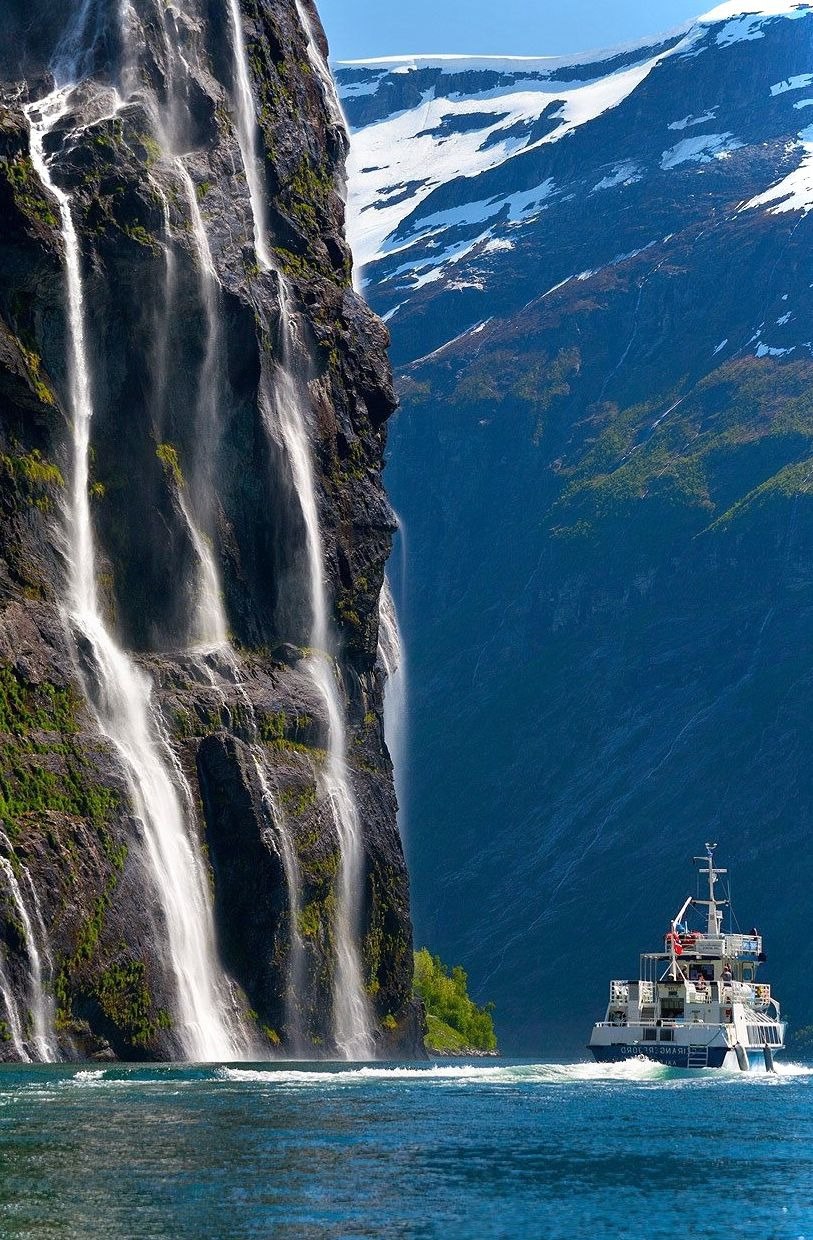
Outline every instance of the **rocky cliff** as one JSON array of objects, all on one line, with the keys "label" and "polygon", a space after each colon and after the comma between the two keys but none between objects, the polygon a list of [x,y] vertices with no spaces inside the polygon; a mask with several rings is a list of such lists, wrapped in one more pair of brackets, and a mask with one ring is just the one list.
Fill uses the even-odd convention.
[{"label": "rocky cliff", "polygon": [[[394,521],[380,481],[387,420],[394,406],[384,328],[353,291],[343,203],[345,137],[321,69],[326,50],[315,11],[291,0],[240,0],[240,4],[79,1],[60,7],[13,0],[0,17],[0,803],[0,994],[0,1058],[112,1054],[125,1058],[190,1056],[199,1045],[200,1013],[182,1016],[183,996],[195,1006],[194,955],[211,926],[220,1022],[236,1032],[228,1045],[241,1056],[344,1054],[337,980],[345,947],[360,972],[371,1054],[417,1052],[422,1038],[411,998],[412,951],[407,878],[396,825],[391,766],[383,734],[377,609]],[[241,62],[251,93],[257,168],[240,131]],[[314,610],[324,596],[328,652],[313,650]],[[196,865],[202,870],[191,923],[182,886]],[[296,423],[307,466],[297,469],[283,415]],[[174,814],[176,854],[165,851]]]},{"label": "rocky cliff", "polygon": [[577,1051],[604,1007],[607,977],[634,976],[638,950],[653,950],[684,894],[689,857],[712,838],[733,870],[734,910],[767,934],[770,979],[794,1023],[813,1018],[803,970],[813,797],[807,751],[813,696],[811,545],[813,541],[813,298],[810,285],[813,10],[806,4],[733,0],[681,32],[640,47],[564,60],[412,59],[342,67],[337,75],[352,126],[351,237],[366,266],[366,294],[390,326],[403,406],[393,421],[388,486],[406,529],[407,575],[401,611],[412,671],[410,797],[406,809],[418,933],[448,958],[463,961],[478,999],[495,999],[501,1044],[514,1052]]}]

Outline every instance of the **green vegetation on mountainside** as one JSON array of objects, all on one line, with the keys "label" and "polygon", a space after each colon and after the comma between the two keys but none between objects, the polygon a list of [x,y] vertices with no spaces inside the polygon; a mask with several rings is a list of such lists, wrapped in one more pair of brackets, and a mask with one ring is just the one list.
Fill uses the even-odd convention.
[{"label": "green vegetation on mountainside", "polygon": [[492,1017],[493,1003],[479,1008],[468,995],[466,973],[459,965],[448,971],[439,958],[424,948],[415,953],[414,992],[425,1004],[427,1022],[426,1049],[433,1054],[465,1054],[471,1052],[497,1052],[497,1043]]}]

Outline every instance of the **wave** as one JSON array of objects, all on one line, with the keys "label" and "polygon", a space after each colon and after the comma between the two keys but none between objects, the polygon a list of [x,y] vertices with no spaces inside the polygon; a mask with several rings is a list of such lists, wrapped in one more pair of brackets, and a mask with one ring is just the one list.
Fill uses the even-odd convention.
[{"label": "wave", "polygon": [[375,1065],[336,1067],[332,1065],[318,1068],[295,1068],[270,1065],[262,1068],[223,1067],[216,1070],[216,1077],[224,1081],[271,1086],[296,1085],[325,1087],[364,1084],[370,1082],[398,1084],[409,1082],[449,1084],[513,1085],[520,1084],[549,1084],[592,1081],[656,1080],[670,1074],[672,1070],[646,1060],[630,1060],[622,1063],[603,1065],[588,1062],[573,1064],[509,1064],[494,1066],[463,1064],[434,1064],[425,1066]]},{"label": "wave", "polygon": [[[568,1064],[520,1062],[493,1064],[456,1063],[343,1065],[332,1063],[297,1065],[280,1062],[252,1066],[210,1065],[111,1065],[105,1068],[49,1071],[45,1081],[38,1071],[22,1084],[26,1092],[49,1094],[53,1089],[76,1088],[83,1089],[161,1087],[177,1089],[184,1086],[221,1084],[261,1086],[268,1090],[298,1088],[328,1090],[374,1086],[425,1085],[440,1087],[552,1087],[582,1084],[588,1086],[635,1084],[673,1088],[721,1086],[730,1087],[736,1082],[743,1084],[773,1084],[813,1077],[811,1064],[777,1061],[775,1074],[767,1074],[761,1066],[743,1074],[736,1067],[688,1072],[640,1058],[604,1065],[586,1061]],[[7,1095],[13,1097],[20,1085]]]}]

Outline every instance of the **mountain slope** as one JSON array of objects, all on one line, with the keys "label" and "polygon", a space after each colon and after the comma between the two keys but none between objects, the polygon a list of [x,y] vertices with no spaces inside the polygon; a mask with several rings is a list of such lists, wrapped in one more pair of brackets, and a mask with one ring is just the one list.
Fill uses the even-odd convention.
[{"label": "mountain slope", "polygon": [[807,4],[730,4],[665,39],[572,62],[417,59],[341,67],[337,76],[353,134],[350,235],[365,268],[365,293],[390,326],[402,406],[393,423],[387,485],[407,531],[407,575],[400,598],[412,680],[409,841],[418,934],[465,965],[479,999],[495,999],[502,1045],[524,1051],[577,1048],[603,1003],[607,976],[629,975],[638,950],[656,943],[686,886],[689,856],[711,834],[734,867],[736,909],[769,933],[772,978],[795,1020],[810,1020],[799,955],[810,863],[811,783],[806,755],[813,673],[809,644],[813,590],[813,306],[812,293],[813,9]]}]

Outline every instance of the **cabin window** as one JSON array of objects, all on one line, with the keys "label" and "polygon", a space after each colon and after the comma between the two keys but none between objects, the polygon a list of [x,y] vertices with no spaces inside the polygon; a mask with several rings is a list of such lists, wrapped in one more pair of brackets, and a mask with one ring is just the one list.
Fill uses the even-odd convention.
[{"label": "cabin window", "polygon": [[660,1040],[663,1042],[672,1042],[674,1039],[674,1031],[670,1028],[661,1028],[660,1033]]},{"label": "cabin window", "polygon": [[643,1039],[646,1041],[656,1041],[656,1030],[653,1028],[645,1028],[643,1034]]},{"label": "cabin window", "polygon": [[744,965],[742,972],[742,977],[744,982],[749,982],[753,980],[754,972],[752,965]]}]

